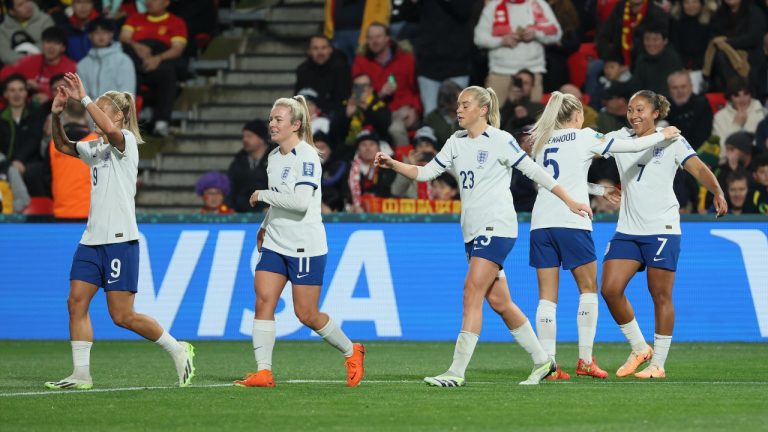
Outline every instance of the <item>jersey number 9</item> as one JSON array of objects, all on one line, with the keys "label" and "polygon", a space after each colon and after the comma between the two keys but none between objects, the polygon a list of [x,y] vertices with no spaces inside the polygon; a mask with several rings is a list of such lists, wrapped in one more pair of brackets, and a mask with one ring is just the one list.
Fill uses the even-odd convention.
[{"label": "jersey number 9", "polygon": [[97,168],[95,165],[92,170],[92,182],[93,186],[96,186],[97,184]]}]

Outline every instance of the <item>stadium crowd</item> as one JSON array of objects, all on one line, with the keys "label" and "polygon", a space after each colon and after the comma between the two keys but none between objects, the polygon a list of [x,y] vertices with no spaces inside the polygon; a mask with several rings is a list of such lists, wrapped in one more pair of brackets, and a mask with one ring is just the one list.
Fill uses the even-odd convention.
[{"label": "stadium crowd", "polygon": [[[501,128],[511,133],[529,153],[528,132],[554,89],[577,96],[585,104],[585,126],[607,133],[627,126],[627,101],[636,90],[647,89],[667,96],[673,106],[666,123],[677,127],[720,180],[732,213],[768,213],[768,49],[767,0],[490,0],[326,1],[325,7],[324,32],[307,40],[307,59],[297,67],[294,94],[302,94],[311,105],[314,140],[323,151],[323,211],[365,212],[365,197],[433,199],[457,199],[459,184],[448,173],[428,183],[412,182],[373,166],[373,155],[382,150],[409,164],[427,164],[458,127],[455,114],[457,95],[464,87],[475,84],[493,88],[501,100]],[[64,72],[78,71],[91,95],[99,95],[108,89],[137,92],[152,109],[152,133],[167,135],[178,82],[187,75],[187,60],[198,51],[193,45],[216,31],[200,11],[214,8],[214,2],[157,0],[114,2],[93,0],[5,0],[0,35],[4,108],[0,112],[0,180],[13,190],[16,210],[23,208],[29,196],[49,196],[58,186],[50,180],[59,159],[50,148],[50,93]],[[271,147],[266,119],[255,119],[242,126],[242,149],[233,159],[227,173],[207,173],[194,185],[207,213],[264,211],[262,204],[252,208],[247,201],[253,190],[267,188],[266,159]],[[686,172],[679,169],[674,186],[683,213],[712,213],[712,197]],[[529,179],[515,174],[511,186],[517,211],[531,212],[537,191]],[[618,185],[618,173],[613,158],[594,161],[588,180],[603,185]],[[596,213],[614,213],[618,208],[600,196],[591,202]],[[86,137],[88,129],[75,111],[68,126]]]}]

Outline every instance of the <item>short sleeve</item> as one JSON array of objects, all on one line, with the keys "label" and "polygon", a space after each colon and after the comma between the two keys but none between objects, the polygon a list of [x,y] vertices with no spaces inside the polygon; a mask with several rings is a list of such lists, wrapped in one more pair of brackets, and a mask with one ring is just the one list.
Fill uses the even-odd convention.
[{"label": "short sleeve", "polygon": [[75,143],[75,147],[78,157],[85,162],[89,166],[94,164],[99,160],[89,141],[79,141]]},{"label": "short sleeve", "polygon": [[188,40],[188,35],[186,23],[184,20],[179,17],[175,17],[174,23],[169,27],[170,33],[170,37],[171,43],[177,42],[186,44]]},{"label": "short sleeve", "polygon": [[508,141],[503,147],[501,162],[506,166],[513,168],[517,166],[524,158],[528,156],[526,152],[521,148],[519,144],[515,139],[515,138],[510,135],[508,137]]},{"label": "short sleeve", "polygon": [[314,155],[309,152],[302,152],[301,157],[298,157],[296,164],[294,167],[294,176],[296,180],[294,186],[295,187],[301,185],[308,185],[316,189],[318,189],[321,182],[322,170],[319,158],[316,154]]},{"label": "short sleeve", "polygon": [[124,143],[125,147],[123,152],[121,152],[115,148],[115,151],[119,154],[121,159],[125,157],[134,158],[138,161],[138,147],[135,135],[130,131],[126,129],[121,130],[124,137]]},{"label": "short sleeve", "polygon": [[675,157],[675,163],[681,166],[683,166],[686,161],[692,157],[697,156],[697,154],[690,144],[683,136],[673,142],[672,146],[674,147]]}]

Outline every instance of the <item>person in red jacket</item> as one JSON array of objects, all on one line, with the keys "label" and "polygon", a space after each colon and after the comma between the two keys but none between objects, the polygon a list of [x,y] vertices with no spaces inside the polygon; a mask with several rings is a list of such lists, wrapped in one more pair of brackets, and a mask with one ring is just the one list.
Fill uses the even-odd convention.
[{"label": "person in red jacket", "polygon": [[352,76],[367,74],[371,79],[373,87],[379,98],[387,102],[392,114],[392,124],[389,131],[395,145],[407,145],[409,141],[406,129],[415,124],[422,111],[421,102],[416,78],[415,57],[410,53],[404,51],[391,41],[388,27],[382,23],[374,22],[367,28],[366,47],[365,53],[356,55],[352,68]]},{"label": "person in red jacket", "polygon": [[42,54],[32,54],[21,58],[16,64],[4,68],[0,74],[0,82],[13,74],[20,74],[26,78],[29,91],[35,92],[33,98],[40,106],[52,98],[50,86],[50,79],[57,75],[76,71],[77,64],[64,54],[67,46],[66,33],[61,28],[51,27],[42,32]]}]

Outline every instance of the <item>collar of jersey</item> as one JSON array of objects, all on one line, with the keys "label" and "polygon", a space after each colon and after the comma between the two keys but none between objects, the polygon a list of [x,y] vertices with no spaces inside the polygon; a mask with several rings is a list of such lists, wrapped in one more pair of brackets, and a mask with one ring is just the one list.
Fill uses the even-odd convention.
[{"label": "collar of jersey", "polygon": [[167,12],[162,15],[158,16],[155,16],[147,15],[147,20],[150,22],[155,23],[160,22],[167,19],[169,17],[169,13]]}]

